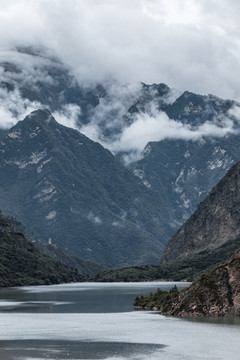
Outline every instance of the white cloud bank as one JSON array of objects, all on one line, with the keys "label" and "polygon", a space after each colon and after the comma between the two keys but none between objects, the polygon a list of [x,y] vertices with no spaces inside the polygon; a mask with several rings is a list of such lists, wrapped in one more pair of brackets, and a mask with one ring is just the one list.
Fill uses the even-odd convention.
[{"label": "white cloud bank", "polygon": [[17,45],[34,45],[39,44],[51,48],[65,62],[70,65],[81,80],[90,81],[101,80],[106,77],[112,76],[129,83],[141,81],[148,83],[157,82],[164,82],[175,88],[203,93],[213,93],[219,96],[240,99],[240,90],[237,75],[240,71],[240,29],[239,25],[240,3],[236,0],[130,0],[66,0],[53,1],[45,0],[0,0],[0,48],[5,51]]},{"label": "white cloud bank", "polygon": [[[240,89],[237,75],[240,71],[240,29],[239,25],[240,3],[236,0],[180,0],[67,0],[0,0],[0,61],[14,61],[24,70],[20,73],[13,73],[13,80],[33,84],[42,79],[50,84],[55,80],[40,67],[50,60],[24,54],[19,55],[10,50],[18,46],[43,46],[48,48],[70,67],[80,83],[88,86],[102,81],[107,87],[107,96],[100,99],[100,103],[93,112],[91,122],[79,129],[92,139],[100,142],[114,152],[130,151],[127,161],[139,157],[146,144],[150,141],[158,141],[168,138],[191,139],[196,140],[204,136],[222,136],[233,131],[233,123],[227,118],[222,119],[224,127],[208,122],[195,129],[169,118],[165,113],[156,111],[153,107],[150,112],[138,114],[127,128],[123,123],[123,116],[139,92],[139,86],[135,85],[141,81],[147,83],[158,83],[163,82],[181,91],[186,90],[204,94],[212,93],[225,98],[240,99]],[[17,88],[8,94],[6,89],[0,89],[0,119],[1,127],[8,128],[29,113],[43,105],[22,98]],[[78,118],[81,114],[81,108],[75,104],[67,104],[53,113],[57,120],[64,125],[76,128]],[[102,131],[103,126],[110,133],[115,130],[110,142]],[[240,116],[238,107],[230,115]],[[0,76],[3,81],[6,74],[2,72]],[[119,132],[115,131],[123,126],[123,130]]]},{"label": "white cloud bank", "polygon": [[98,126],[92,123],[82,128],[81,131],[91,138],[102,143],[105,147],[110,149],[114,154],[121,152],[126,153],[123,158],[126,164],[140,159],[143,155],[143,151],[148,142],[155,141],[160,141],[166,139],[179,139],[196,141],[204,137],[222,137],[229,133],[235,133],[239,132],[238,126],[236,129],[236,123],[237,119],[240,119],[240,107],[236,106],[231,109],[227,115],[220,115],[212,121],[207,121],[196,127],[169,118],[165,112],[158,111],[153,105],[150,113],[142,112],[134,115],[134,120],[131,125],[125,127],[118,137],[109,142],[102,140],[101,136],[101,132]]}]

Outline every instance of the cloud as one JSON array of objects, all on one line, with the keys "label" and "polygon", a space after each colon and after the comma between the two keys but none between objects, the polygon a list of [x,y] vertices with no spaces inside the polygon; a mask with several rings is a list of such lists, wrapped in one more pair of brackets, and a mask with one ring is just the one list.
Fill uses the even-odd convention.
[{"label": "cloud", "polygon": [[65,126],[76,129],[80,128],[77,125],[77,119],[78,121],[80,114],[81,116],[81,109],[78,105],[74,104],[65,104],[67,105],[63,105],[59,110],[52,113],[53,117],[61,124]]},{"label": "cloud", "polygon": [[175,88],[203,93],[213,93],[219,96],[238,99],[240,95],[237,76],[240,70],[239,58],[240,54],[240,35],[239,20],[240,4],[235,0],[224,0],[220,2],[216,0],[153,0],[71,0],[67,1],[61,0],[56,1],[40,0],[1,0],[0,21],[0,46],[2,50],[8,50],[17,45],[43,45],[51,49],[66,63],[71,66],[80,81],[102,81],[107,77],[112,76],[126,83],[130,83],[142,81],[148,83],[157,82],[164,82]]},{"label": "cloud", "polygon": [[9,92],[4,88],[0,88],[0,128],[7,129],[16,124],[20,120],[21,120],[31,112],[38,109],[42,107],[41,103],[34,101],[32,102],[27,99],[23,99],[17,88],[13,91]]},{"label": "cloud", "polygon": [[[139,82],[152,83],[165,83],[181,92],[187,90],[203,94],[212,93],[225,98],[239,99],[240,95],[239,81],[237,75],[240,71],[240,30],[239,23],[240,3],[235,0],[209,0],[130,0],[71,0],[67,2],[63,0],[0,0],[0,62],[13,62],[21,71],[13,70],[6,72],[0,67],[1,81],[10,80],[15,87],[14,91],[9,92],[4,88],[0,88],[0,127],[7,128],[26,116],[30,112],[43,106],[39,102],[22,99],[18,87],[19,82],[38,91],[38,81],[56,85],[56,79],[46,72],[46,66],[63,66],[54,59],[55,55],[70,68],[79,83],[86,88],[101,82],[106,91],[105,97],[99,96],[99,105],[95,108],[90,108],[90,121],[79,129],[92,139],[100,142],[113,152],[128,152],[124,161],[129,162],[140,157],[144,148],[149,141],[159,141],[167,138],[190,139],[195,140],[205,136],[223,136],[228,132],[233,131],[234,123],[231,117],[240,118],[238,106],[226,117],[215,118],[215,122],[206,122],[196,129],[167,117],[166,113],[157,111],[156,104],[151,103],[147,112],[142,112],[131,118],[127,126],[123,117],[140,92]],[[81,108],[76,104],[65,104],[52,113],[61,124],[76,128],[78,119],[83,116]],[[17,53],[14,49],[23,46],[32,46],[41,48],[40,56]],[[178,97],[179,93],[173,90],[165,101],[171,103]]]},{"label": "cloud", "polygon": [[110,149],[113,153],[117,153],[121,152],[126,153],[123,158],[124,162],[127,164],[140,159],[144,155],[143,151],[147,143],[153,141],[160,141],[166,139],[180,139],[196,141],[204,137],[222,137],[229,133],[236,132],[234,120],[238,117],[240,112],[239,107],[235,106],[233,110],[230,111],[229,115],[220,115],[211,121],[207,121],[197,127],[193,127],[189,124],[185,124],[181,122],[169,118],[165,112],[158,111],[153,105],[151,113],[140,113],[135,116],[135,121],[129,126],[124,129],[117,140],[110,144]]},{"label": "cloud", "polygon": [[114,138],[118,135],[126,125],[124,118],[131,105],[135,103],[136,99],[139,97],[142,87],[141,83],[123,84],[113,80],[112,81],[104,82],[105,95],[99,98],[99,104],[92,109],[89,123],[81,127],[80,131],[93,140],[104,143],[108,148],[108,141],[112,142]]}]

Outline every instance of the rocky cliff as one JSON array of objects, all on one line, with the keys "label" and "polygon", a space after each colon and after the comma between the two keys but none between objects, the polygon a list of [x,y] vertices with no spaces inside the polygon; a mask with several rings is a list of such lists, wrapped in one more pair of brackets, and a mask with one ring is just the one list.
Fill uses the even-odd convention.
[{"label": "rocky cliff", "polygon": [[234,257],[226,263],[218,267],[206,274],[202,275],[200,279],[192,284],[190,287],[180,293],[178,297],[164,313],[169,315],[188,316],[240,316],[240,250]]},{"label": "rocky cliff", "polygon": [[199,204],[198,208],[171,239],[168,244],[163,255],[162,262],[172,261],[178,259],[184,259],[203,252],[211,252],[224,244],[237,238],[240,234],[240,162],[239,162],[231,168],[223,178],[211,192],[204,201]]}]

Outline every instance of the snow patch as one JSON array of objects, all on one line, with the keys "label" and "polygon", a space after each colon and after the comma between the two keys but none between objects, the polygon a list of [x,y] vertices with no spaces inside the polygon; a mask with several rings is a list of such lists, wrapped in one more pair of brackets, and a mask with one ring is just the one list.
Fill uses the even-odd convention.
[{"label": "snow patch", "polygon": [[46,155],[46,150],[45,150],[41,152],[32,152],[32,153],[28,160],[24,159],[18,160],[13,160],[9,161],[5,160],[5,163],[9,165],[15,165],[20,169],[22,169],[28,166],[28,165],[32,165],[36,164],[43,159]]},{"label": "snow patch", "polygon": [[184,113],[185,115],[189,115],[191,111],[191,110],[189,106],[185,106],[184,109]]},{"label": "snow patch", "polygon": [[206,167],[210,170],[214,170],[214,169],[223,167],[224,161],[224,159],[218,159],[214,161],[209,161],[208,163],[208,167]]},{"label": "snow patch", "polygon": [[98,225],[102,224],[102,222],[101,218],[97,216],[92,212],[92,211],[88,214],[87,219],[90,221],[94,224]]},{"label": "snow patch", "polygon": [[175,192],[177,193],[181,193],[183,192],[183,188],[181,187],[179,183],[182,183],[183,181],[184,170],[182,169],[180,172],[180,173],[175,182],[174,189]]},{"label": "snow patch", "polygon": [[190,153],[189,150],[187,150],[184,155],[185,158],[189,158],[190,157]]},{"label": "snow patch", "polygon": [[33,130],[33,131],[30,135],[29,133],[29,137],[32,138],[36,137],[41,131],[38,126]]},{"label": "snow patch", "polygon": [[13,131],[10,133],[8,133],[8,137],[15,139],[16,139],[20,138],[21,134],[20,130],[15,130],[17,131]]},{"label": "snow patch", "polygon": [[54,186],[48,181],[44,181],[43,183],[39,183],[37,187],[42,187],[42,188],[39,193],[38,193],[32,198],[39,199],[40,202],[49,201],[57,192]]},{"label": "snow patch", "polygon": [[145,156],[149,154],[151,151],[151,145],[148,145],[144,148],[143,153],[144,157]]},{"label": "snow patch", "polygon": [[133,172],[135,176],[139,177],[142,181],[144,185],[148,188],[151,188],[151,184],[144,178],[145,174],[143,170],[139,169],[135,169]]},{"label": "snow patch", "polygon": [[48,220],[53,220],[56,216],[57,212],[56,214],[56,211],[52,211],[46,216],[44,217]]},{"label": "snow patch", "polygon": [[226,151],[225,149],[222,149],[218,146],[214,148],[213,155],[215,155],[219,153],[222,155],[223,155],[227,152]]},{"label": "snow patch", "polygon": [[40,173],[41,173],[43,166],[52,160],[52,157],[48,158],[47,160],[43,161],[41,165],[39,167],[38,165],[37,172]]}]

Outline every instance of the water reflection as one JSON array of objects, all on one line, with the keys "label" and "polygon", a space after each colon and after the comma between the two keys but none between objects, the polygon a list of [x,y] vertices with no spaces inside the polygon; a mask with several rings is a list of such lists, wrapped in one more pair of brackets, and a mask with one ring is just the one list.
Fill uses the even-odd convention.
[{"label": "water reflection", "polygon": [[[175,283],[169,282],[148,282],[146,283],[117,283],[111,284],[107,283],[103,284],[95,283],[85,283],[49,286],[38,286],[18,288],[4,289],[0,289],[0,311],[16,312],[59,313],[108,313],[133,311],[133,303],[136,296],[141,295],[147,295],[151,292],[155,292],[159,287],[163,290],[168,290],[172,288]],[[184,282],[178,284],[179,290],[185,287],[189,284]]]}]

